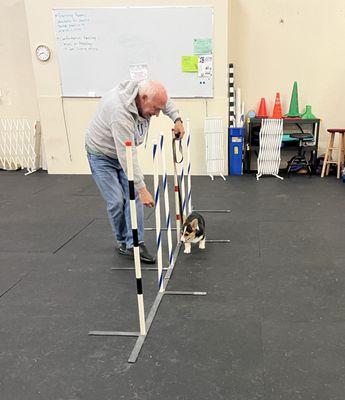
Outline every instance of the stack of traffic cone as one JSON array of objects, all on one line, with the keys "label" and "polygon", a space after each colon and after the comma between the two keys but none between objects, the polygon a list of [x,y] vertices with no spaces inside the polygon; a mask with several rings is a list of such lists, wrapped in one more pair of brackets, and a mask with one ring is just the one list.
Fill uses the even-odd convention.
[{"label": "stack of traffic cone", "polygon": [[267,118],[268,116],[266,105],[265,98],[261,98],[260,105],[258,111],[256,115],[257,118]]},{"label": "stack of traffic cone", "polygon": [[271,118],[278,119],[279,119],[283,118],[282,107],[281,108],[280,94],[278,93],[276,93],[275,104],[273,109],[273,113]]}]

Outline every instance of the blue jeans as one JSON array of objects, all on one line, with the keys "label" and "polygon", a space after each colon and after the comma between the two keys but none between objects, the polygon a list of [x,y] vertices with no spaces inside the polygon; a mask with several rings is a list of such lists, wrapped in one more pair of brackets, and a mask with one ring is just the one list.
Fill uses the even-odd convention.
[{"label": "blue jeans", "polygon": [[[127,249],[133,247],[133,242],[130,212],[130,206],[128,182],[126,175],[118,160],[109,157],[105,155],[96,155],[88,153],[87,155],[93,178],[97,185],[100,191],[102,196],[106,203],[109,220],[116,239],[119,245],[126,244]],[[139,243],[144,241],[144,223],[143,206],[139,199],[137,191],[136,193],[136,203],[138,226],[138,233]]]}]

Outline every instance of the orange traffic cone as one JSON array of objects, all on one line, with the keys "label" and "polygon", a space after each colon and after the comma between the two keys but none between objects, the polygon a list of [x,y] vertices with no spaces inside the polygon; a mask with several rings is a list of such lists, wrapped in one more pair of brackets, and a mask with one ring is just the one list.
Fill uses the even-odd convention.
[{"label": "orange traffic cone", "polygon": [[267,118],[268,116],[266,105],[265,98],[261,98],[260,105],[258,111],[256,115],[257,118]]},{"label": "orange traffic cone", "polygon": [[273,113],[271,118],[277,119],[281,119],[283,116],[281,104],[280,98],[280,94],[278,93],[276,93],[275,104],[273,109]]}]

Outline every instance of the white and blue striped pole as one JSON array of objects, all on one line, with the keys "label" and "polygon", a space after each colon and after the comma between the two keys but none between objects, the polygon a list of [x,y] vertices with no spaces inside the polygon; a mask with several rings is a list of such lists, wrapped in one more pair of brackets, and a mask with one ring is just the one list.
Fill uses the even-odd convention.
[{"label": "white and blue striped pole", "polygon": [[157,154],[158,145],[156,140],[152,141],[153,149],[153,154],[154,176],[154,189],[155,211],[156,233],[157,256],[158,278],[158,287],[160,292],[164,292],[163,283],[163,273],[162,250],[162,243],[160,211],[160,201],[159,178],[159,162]]},{"label": "white and blue striped pole", "polygon": [[142,283],[141,268],[140,255],[138,235],[137,216],[135,197],[134,178],[133,170],[132,147],[132,141],[125,141],[126,149],[127,171],[128,185],[129,183],[130,210],[133,240],[133,246],[135,267],[135,271],[137,287],[137,296],[139,316],[140,330],[140,335],[146,335],[147,331],[146,330],[145,316]]},{"label": "white and blue striped pole", "polygon": [[180,188],[182,207],[182,211],[181,209],[182,217],[181,215],[182,220],[181,223],[183,224],[186,218],[186,210],[187,204],[186,200],[187,200],[185,192],[185,177],[184,164],[184,160],[182,160],[180,168]]},{"label": "white and blue striped pole", "polygon": [[[182,211],[180,206],[179,187],[178,181],[177,166],[177,161],[174,157],[173,163],[174,171],[174,183],[175,203],[175,207],[176,213],[175,211],[176,219],[176,225],[177,243],[181,242],[180,241],[181,229],[181,215]],[[176,147],[175,143],[177,142],[173,138],[172,142],[173,154],[176,154]],[[173,136],[174,134],[174,130],[172,130]]]},{"label": "white and blue striped pole", "polygon": [[163,174],[163,185],[165,205],[165,212],[166,224],[167,234],[168,246],[169,268],[173,265],[174,260],[173,259],[172,234],[171,223],[170,209],[169,200],[169,196],[167,176],[166,162],[165,153],[164,140],[164,136],[161,132],[160,139],[160,148],[162,164]]},{"label": "white and blue striped pole", "polygon": [[189,215],[192,211],[191,186],[191,162],[190,145],[191,139],[190,122],[188,117],[186,120],[187,140],[187,215]]}]

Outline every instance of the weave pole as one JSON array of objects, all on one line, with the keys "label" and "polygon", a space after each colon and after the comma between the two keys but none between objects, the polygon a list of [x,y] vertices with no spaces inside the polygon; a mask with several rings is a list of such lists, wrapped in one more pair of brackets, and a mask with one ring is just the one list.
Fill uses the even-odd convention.
[{"label": "weave pole", "polygon": [[181,214],[181,218],[182,224],[183,224],[186,218],[186,209],[187,205],[186,200],[187,200],[185,190],[185,177],[184,164],[184,160],[182,159],[180,166],[180,191],[182,207]]},{"label": "weave pole", "polygon": [[166,162],[165,153],[164,140],[164,136],[161,132],[160,139],[160,149],[162,165],[163,173],[163,185],[165,205],[165,211],[166,225],[168,245],[169,268],[173,265],[174,260],[173,259],[173,255],[172,234],[171,221],[170,212],[169,197],[168,184],[167,175]]},{"label": "weave pole", "polygon": [[137,219],[137,215],[135,197],[134,180],[133,171],[132,148],[132,141],[125,141],[126,149],[127,171],[128,185],[129,183],[130,210],[133,240],[133,246],[135,267],[135,271],[137,286],[137,296],[139,315],[140,331],[141,335],[146,335],[145,317],[142,284],[141,267],[138,234]]},{"label": "weave pole", "polygon": [[153,159],[154,173],[154,188],[155,210],[156,234],[157,255],[158,287],[160,292],[164,292],[163,283],[163,271],[162,252],[161,229],[160,206],[160,199],[159,176],[159,162],[157,154],[157,148],[158,148],[156,139],[152,143],[153,154],[152,152]]},{"label": "weave pole", "polygon": [[[128,363],[135,363],[147,337],[151,326],[156,315],[160,304],[165,295],[185,295],[204,296],[208,293],[199,291],[170,291],[166,289],[173,272],[178,255],[181,248],[180,233],[180,217],[181,203],[179,193],[176,165],[182,161],[177,161],[176,157],[175,144],[176,140],[172,140],[174,160],[174,176],[177,224],[177,242],[172,256],[168,255],[171,262],[162,281],[163,290],[159,290],[151,308],[145,321],[144,307],[141,280],[141,270],[137,227],[137,223],[133,175],[132,152],[132,145],[130,141],[126,142],[127,174],[129,184],[131,217],[134,247],[135,263],[135,267],[137,282],[138,303],[140,326],[140,332],[104,331],[91,331],[88,335],[103,336],[130,336],[137,337],[136,343],[128,359]],[[166,181],[167,179],[164,149],[164,138],[160,144],[162,151],[162,158],[163,170]],[[156,188],[159,187],[159,174],[155,172],[155,193],[156,205],[159,198]],[[158,173],[157,148],[157,143],[154,143],[153,157],[156,162],[154,165]],[[167,205],[166,211],[167,217],[167,224],[170,219],[168,217],[170,214],[168,197],[166,197]],[[172,228],[169,222],[170,237]],[[168,196],[167,183],[165,195]],[[157,231],[161,232],[163,228],[159,227]],[[181,152],[181,142],[179,142]]]},{"label": "weave pole", "polygon": [[192,211],[191,189],[191,162],[190,145],[191,139],[190,122],[188,117],[186,121],[187,137],[187,199],[186,197],[187,205],[187,215],[189,215]]},{"label": "weave pole", "polygon": [[177,243],[181,242],[180,241],[181,221],[181,214],[182,212],[180,204],[180,199],[179,188],[177,172],[176,153],[175,143],[176,141],[177,140],[173,139],[172,144],[174,157],[173,161],[174,167],[174,186],[175,200],[176,220],[176,225]]}]

